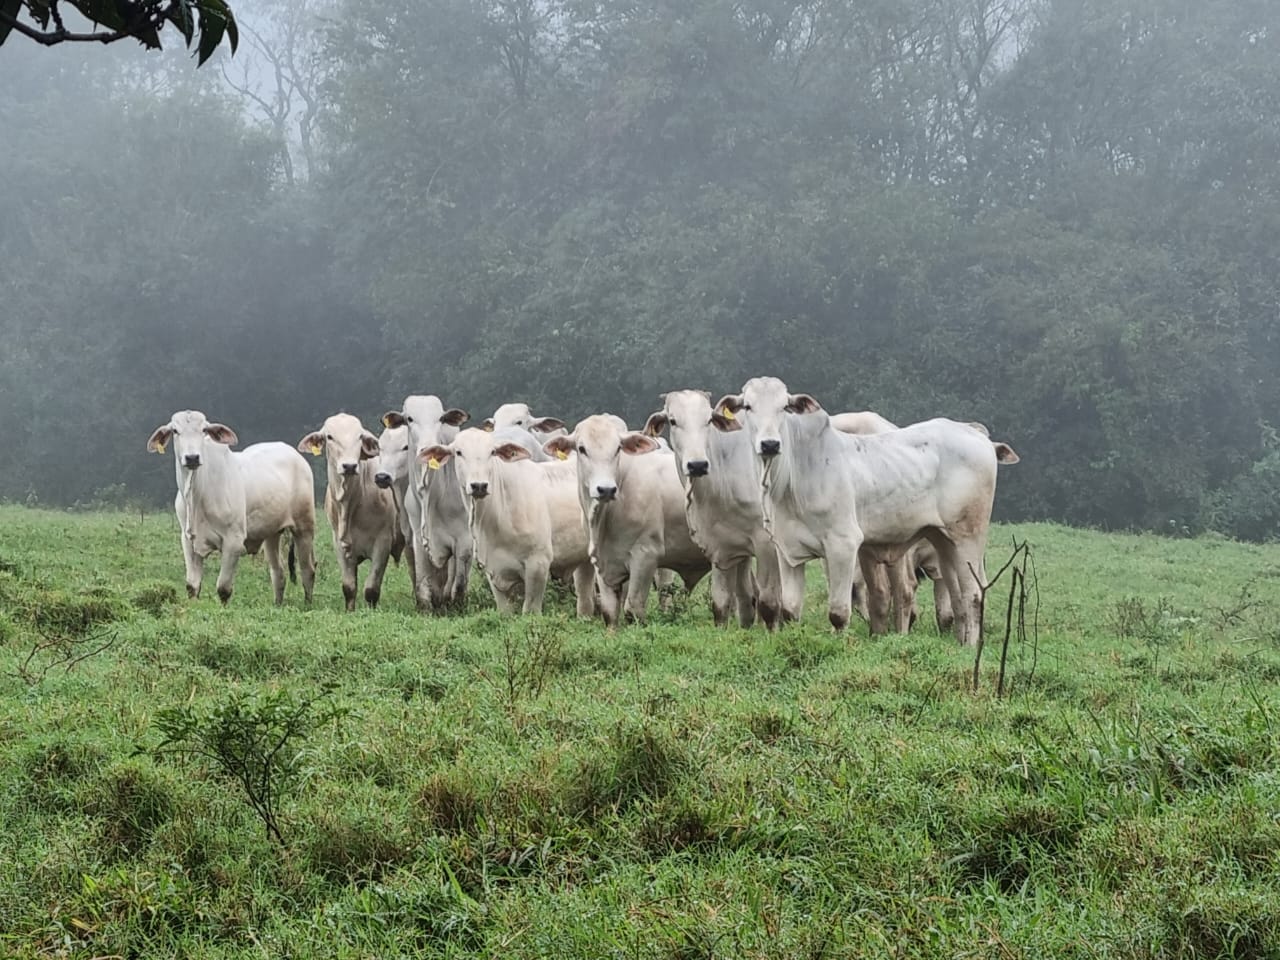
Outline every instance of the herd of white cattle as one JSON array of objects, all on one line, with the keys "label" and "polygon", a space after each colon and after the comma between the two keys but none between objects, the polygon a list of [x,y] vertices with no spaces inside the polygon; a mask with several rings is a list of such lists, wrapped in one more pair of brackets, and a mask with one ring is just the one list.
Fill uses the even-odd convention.
[{"label": "herd of white cattle", "polygon": [[326,457],[326,506],[347,609],[356,607],[358,566],[370,561],[363,598],[375,607],[389,558],[404,556],[420,609],[448,610],[464,596],[473,562],[483,571],[500,612],[540,612],[549,577],[573,580],[579,617],[600,616],[612,628],[624,613],[643,621],[650,589],[662,570],[677,574],[690,589],[709,572],[715,623],[762,621],[770,629],[803,613],[805,563],[820,558],[826,571],[829,620],[838,631],[847,625],[855,601],[875,633],[907,630],[914,617],[918,570],[934,580],[937,623],[968,645],[980,639],[984,556],[999,466],[1019,461],[1009,444],[991,440],[983,425],[938,418],[900,428],[870,411],[829,415],[810,394],[792,394],[781,380],[763,376],[715,403],[700,389],[669,392],[639,432],[609,413],[588,416],[570,433],[560,419],[534,416],[524,403],[505,404],[479,427],[460,430],[470,416],[431,395],[413,395],[383,417],[383,431],[376,437],[354,416],[338,412],[293,446],[267,441],[234,452],[235,432],[195,411],[178,411],[147,440],[149,451],[173,450],[178,491],[175,500],[189,596],[199,596],[205,556],[221,552],[217,594],[228,602],[238,559],[264,546],[277,605],[284,600],[281,536],[291,530],[288,563],[311,602],[315,576],[313,474],[301,453]]}]

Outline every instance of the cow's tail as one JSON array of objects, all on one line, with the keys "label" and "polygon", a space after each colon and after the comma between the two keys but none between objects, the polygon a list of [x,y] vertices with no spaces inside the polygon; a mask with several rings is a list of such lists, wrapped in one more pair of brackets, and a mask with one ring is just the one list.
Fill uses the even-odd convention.
[{"label": "cow's tail", "polygon": [[289,538],[288,561],[288,569],[290,581],[295,584],[297,583],[296,567],[296,539],[291,530]]}]

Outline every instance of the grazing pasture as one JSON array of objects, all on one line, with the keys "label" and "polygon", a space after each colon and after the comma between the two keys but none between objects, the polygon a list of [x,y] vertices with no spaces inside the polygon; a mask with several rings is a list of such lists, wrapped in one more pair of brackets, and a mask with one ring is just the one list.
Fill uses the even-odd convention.
[{"label": "grazing pasture", "polygon": [[[175,519],[170,512],[76,514],[0,508],[0,955],[23,957],[813,957],[1262,957],[1280,954],[1280,547],[1099,533],[1046,525],[994,526],[986,563],[994,574],[1018,537],[1032,544],[1040,594],[1038,642],[1011,646],[1007,696],[997,700],[994,681],[1008,579],[992,588],[981,689],[971,690],[972,652],[935,633],[927,604],[913,634],[869,639],[862,623],[838,637],[827,627],[823,584],[812,579],[804,623],[777,632],[713,628],[704,586],[638,628],[574,622],[570,591],[549,592],[546,616],[499,620],[476,577],[462,616],[418,615],[404,568],[389,569],[378,609],[346,614],[332,553],[319,550],[315,607],[305,610],[298,584],[275,609],[263,560],[243,560],[230,606],[185,599]],[[299,720],[266,778],[280,836],[276,840],[218,759],[157,748],[183,716],[187,733],[236,735],[250,763],[253,734]]]}]

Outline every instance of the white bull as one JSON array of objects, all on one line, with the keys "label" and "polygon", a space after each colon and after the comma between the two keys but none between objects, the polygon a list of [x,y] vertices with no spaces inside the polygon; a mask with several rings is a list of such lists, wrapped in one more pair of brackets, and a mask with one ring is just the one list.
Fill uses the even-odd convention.
[{"label": "white bull", "polygon": [[390,490],[378,486],[375,481],[379,452],[379,440],[366,430],[357,417],[341,412],[328,418],[319,430],[304,436],[298,443],[298,450],[325,456],[327,468],[325,508],[332,530],[335,553],[340,571],[346,610],[353,611],[356,606],[358,566],[366,559],[370,561],[370,570],[364,586],[364,600],[370,608],[376,607],[380,597],[382,580],[398,533],[397,509]]},{"label": "white bull", "polygon": [[462,430],[451,444],[428,447],[418,456],[431,470],[453,461],[458,485],[468,504],[477,562],[488,580],[500,613],[515,612],[519,596],[523,595],[522,613],[541,613],[548,577],[573,577],[579,616],[589,618],[594,614],[593,574],[578,496],[576,464],[551,457],[539,463],[533,459],[527,432],[509,428],[491,432],[481,429]]},{"label": "white bull", "polygon": [[553,437],[563,435],[567,432],[565,422],[553,417],[539,417],[533,414],[526,403],[505,403],[498,407],[493,416],[483,421],[482,428],[489,431],[499,430],[509,427],[517,427],[535,434],[543,435],[544,441]]},{"label": "white bull", "polygon": [[276,605],[283,603],[284,577],[280,554],[280,536],[284,530],[293,530],[288,559],[291,578],[295,572],[295,557],[301,560],[303,589],[308,604],[312,598],[315,567],[313,549],[315,523],[313,479],[307,463],[285,443],[273,442],[254,444],[239,452],[228,449],[239,440],[229,426],[209,422],[202,412],[190,410],[175,412],[168,423],[154,430],[147,442],[147,450],[163,454],[167,445],[173,443],[177,488],[174,506],[180,526],[188,595],[197,598],[201,589],[204,559],[214,550],[222,552],[217,592],[224,605],[232,595],[236,566],[243,553],[254,554],[264,543]]},{"label": "white bull", "polygon": [[612,628],[618,621],[623,592],[626,588],[625,612],[638,621],[644,621],[647,597],[658,567],[670,569],[680,576],[689,590],[710,570],[710,563],[690,535],[684,511],[684,496],[672,454],[652,438],[620,429],[618,418],[608,414],[591,416],[579,423],[572,434],[553,439],[545,446],[549,453],[565,457],[577,452],[578,494],[586,527],[604,621]]},{"label": "white bull", "polygon": [[937,550],[941,571],[953,601],[957,639],[962,643],[976,646],[981,635],[981,588],[984,582],[984,554],[996,484],[997,462],[1017,462],[1017,456],[1007,444],[995,443],[970,425],[939,418],[882,434],[859,437],[836,430],[816,400],[806,394],[791,394],[781,380],[768,377],[748,380],[740,394],[723,397],[715,407],[725,418],[724,429],[746,428],[753,449],[760,458],[764,520],[784,561],[794,564],[821,557],[827,574],[829,620],[838,631],[848,624],[857,551],[864,542],[886,551],[925,535]]},{"label": "white bull", "polygon": [[410,525],[416,563],[415,599],[420,609],[441,609],[461,602],[465,596],[473,554],[472,538],[468,525],[467,512],[458,487],[452,464],[445,464],[440,471],[431,471],[418,461],[417,454],[428,447],[450,443],[457,434],[457,428],[469,418],[467,412],[454,408],[446,410],[439,398],[433,395],[412,395],[405,398],[400,410],[384,413],[383,422],[386,427],[408,427],[410,452],[409,475],[405,496],[405,511]]}]

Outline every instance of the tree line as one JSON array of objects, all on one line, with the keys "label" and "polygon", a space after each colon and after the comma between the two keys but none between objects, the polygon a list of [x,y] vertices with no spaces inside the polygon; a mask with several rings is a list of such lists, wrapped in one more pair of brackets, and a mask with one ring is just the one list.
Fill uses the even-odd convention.
[{"label": "tree line", "polygon": [[173,410],[191,405],[235,427],[243,440],[298,438],[338,408],[374,419],[410,392],[434,392],[480,416],[514,398],[567,419],[606,409],[639,423],[666,389],[695,386],[726,393],[754,374],[775,373],[835,410],[872,408],[901,424],[940,414],[982,421],[1019,450],[1023,464],[1002,474],[997,515],[1182,533],[1211,529],[1258,540],[1280,534],[1280,389],[1280,271],[1280,41],[1265,0],[713,0],[693,5],[656,0],[261,0],[234,4],[242,48],[232,60],[220,49],[200,71],[182,58],[124,50],[43,50],[9,41],[0,54],[1,275],[0,498],[62,504],[164,499],[172,474],[142,452],[145,436]]}]

